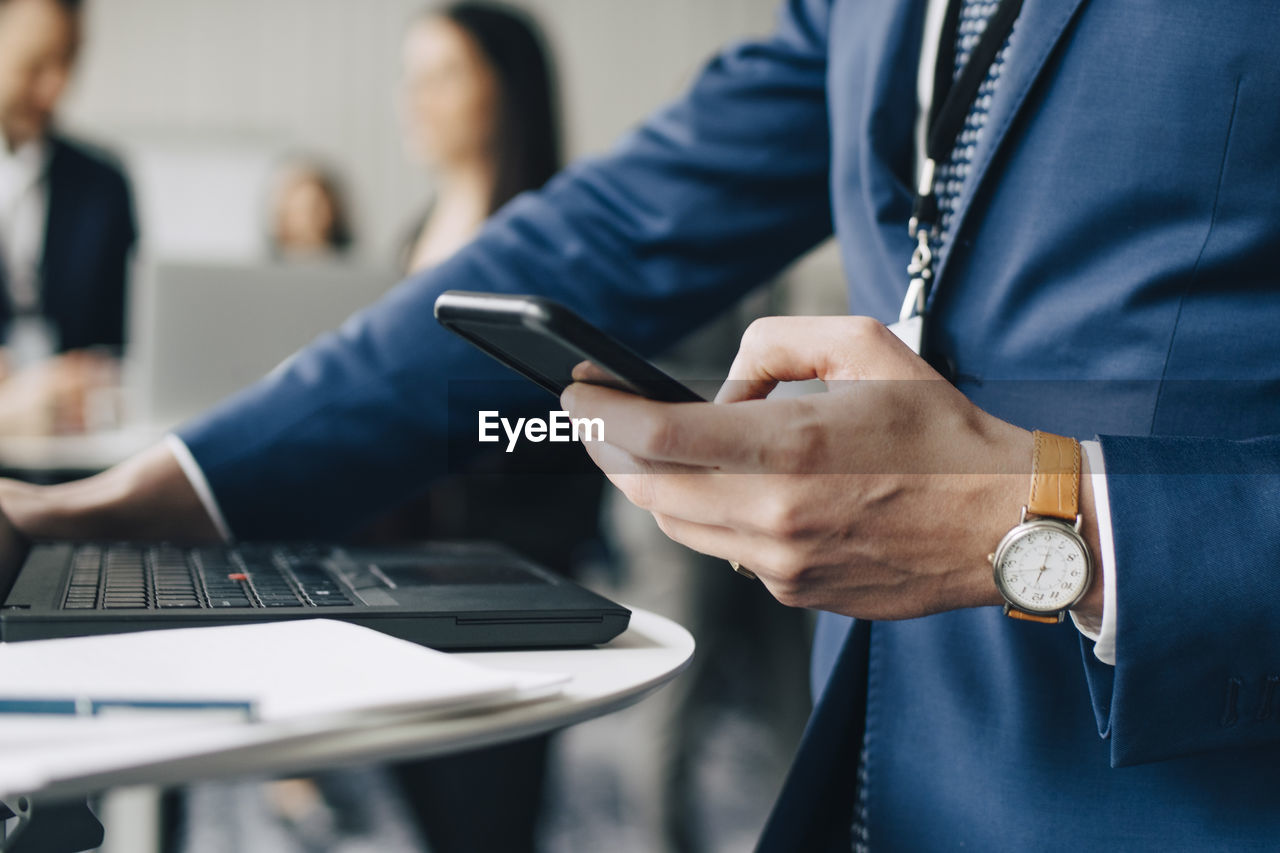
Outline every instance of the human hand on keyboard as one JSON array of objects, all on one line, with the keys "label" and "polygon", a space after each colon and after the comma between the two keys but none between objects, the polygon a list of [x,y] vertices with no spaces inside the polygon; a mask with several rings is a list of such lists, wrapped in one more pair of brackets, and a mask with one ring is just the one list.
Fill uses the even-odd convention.
[{"label": "human hand on keyboard", "polygon": [[168,446],[161,442],[106,471],[83,480],[49,486],[0,479],[0,510],[23,537],[30,540],[74,541],[177,541],[194,544],[219,542],[221,537],[199,498]]}]

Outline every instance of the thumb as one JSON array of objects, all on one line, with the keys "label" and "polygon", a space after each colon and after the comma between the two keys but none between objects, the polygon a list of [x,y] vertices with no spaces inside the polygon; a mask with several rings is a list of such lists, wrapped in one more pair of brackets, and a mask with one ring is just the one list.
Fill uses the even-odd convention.
[{"label": "thumb", "polygon": [[755,321],[746,330],[728,376],[716,397],[718,404],[766,397],[780,382],[818,379],[825,381],[937,377],[933,370],[881,323],[872,318],[857,316],[826,316],[822,317],[769,317]]}]

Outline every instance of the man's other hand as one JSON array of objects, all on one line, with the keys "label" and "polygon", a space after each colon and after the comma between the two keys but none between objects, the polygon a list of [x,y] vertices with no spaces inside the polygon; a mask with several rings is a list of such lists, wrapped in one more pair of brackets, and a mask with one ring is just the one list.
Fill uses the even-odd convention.
[{"label": "man's other hand", "polygon": [[9,480],[0,480],[0,510],[19,533],[30,540],[164,540],[197,544],[219,541],[218,531],[171,451],[165,444],[157,444],[107,471],[83,480],[46,487]]}]

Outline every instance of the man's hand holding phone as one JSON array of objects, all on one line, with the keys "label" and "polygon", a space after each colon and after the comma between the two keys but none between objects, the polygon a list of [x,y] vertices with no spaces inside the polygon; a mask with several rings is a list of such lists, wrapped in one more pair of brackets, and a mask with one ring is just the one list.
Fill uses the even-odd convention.
[{"label": "man's hand holding phone", "polygon": [[[580,365],[561,399],[570,416],[604,419],[606,441],[588,443],[585,448],[610,479],[634,504],[650,511],[665,534],[691,548],[748,566],[781,602],[872,619],[905,619],[958,608],[1001,603],[986,557],[1025,502],[1032,434],[981,411],[875,319],[856,317],[760,319],[750,327],[715,403],[659,403],[592,383],[592,369]],[[823,379],[828,393],[765,400],[779,382]],[[1085,495],[1086,532],[1093,528],[1091,495]],[[1082,609],[1100,605],[1100,596],[1091,592]]]}]

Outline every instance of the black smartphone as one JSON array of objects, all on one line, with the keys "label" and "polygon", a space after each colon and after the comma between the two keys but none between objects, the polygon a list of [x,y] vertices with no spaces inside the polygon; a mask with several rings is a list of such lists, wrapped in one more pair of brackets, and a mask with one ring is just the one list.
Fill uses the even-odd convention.
[{"label": "black smartphone", "polygon": [[445,327],[557,396],[573,381],[572,369],[584,360],[593,363],[607,378],[590,380],[661,402],[705,402],[704,398],[564,306],[552,300],[530,295],[509,295],[452,290],[441,293],[434,305],[435,318]]}]

